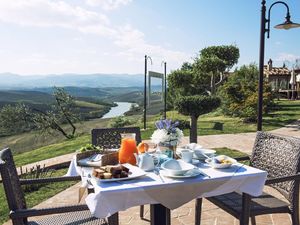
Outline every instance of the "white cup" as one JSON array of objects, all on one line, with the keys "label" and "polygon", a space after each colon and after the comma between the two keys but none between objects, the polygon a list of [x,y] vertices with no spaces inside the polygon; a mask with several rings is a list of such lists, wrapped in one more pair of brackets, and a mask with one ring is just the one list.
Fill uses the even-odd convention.
[{"label": "white cup", "polygon": [[193,151],[189,150],[182,150],[181,152],[182,160],[187,163],[192,163],[193,153]]}]

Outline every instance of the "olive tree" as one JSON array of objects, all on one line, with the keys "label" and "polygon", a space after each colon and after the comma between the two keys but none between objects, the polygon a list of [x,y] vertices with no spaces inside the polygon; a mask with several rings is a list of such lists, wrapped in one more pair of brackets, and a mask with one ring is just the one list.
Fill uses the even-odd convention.
[{"label": "olive tree", "polygon": [[210,84],[210,93],[215,94],[217,87],[221,85],[224,81],[226,77],[224,73],[228,71],[238,62],[239,54],[239,50],[236,46],[232,45],[224,45],[222,46],[213,46],[207,47],[201,50],[199,57],[195,61],[193,66],[195,71],[205,72],[211,79]]},{"label": "olive tree", "polygon": [[208,113],[219,107],[220,103],[220,99],[219,98],[214,96],[196,95],[191,95],[193,96],[182,96],[177,99],[176,104],[176,108],[178,112],[184,115],[190,116],[191,120],[190,137],[190,142],[193,143],[197,143],[197,124],[198,118],[200,115]]},{"label": "olive tree", "polygon": [[[78,114],[76,111],[75,99],[62,88],[54,87],[53,95],[55,99],[56,104],[52,105],[52,110],[45,111],[34,109],[33,120],[39,130],[48,132],[57,131],[59,132],[68,139],[70,139],[74,137],[76,130],[75,122],[80,121]],[[67,132],[67,129],[61,124],[68,124],[71,128],[71,132]]]},{"label": "olive tree", "polygon": [[[200,115],[208,113],[220,106],[220,99],[214,95],[216,87],[222,83],[224,79],[223,73],[232,68],[239,58],[239,50],[236,46],[230,45],[228,46],[213,46],[205,48],[200,51],[200,55],[196,58],[195,58],[193,63],[183,63],[181,69],[175,70],[168,76],[169,94],[170,100],[178,111],[180,114],[191,116],[190,142],[197,142],[197,122]],[[220,78],[218,82],[216,82],[216,77]]]}]

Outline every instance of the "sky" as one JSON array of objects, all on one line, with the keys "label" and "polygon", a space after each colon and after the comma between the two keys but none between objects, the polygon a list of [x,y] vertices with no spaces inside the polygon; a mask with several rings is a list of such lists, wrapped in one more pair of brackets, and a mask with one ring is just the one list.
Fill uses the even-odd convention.
[{"label": "sky", "polygon": [[[177,69],[186,61],[192,62],[202,48],[214,45],[224,45],[235,44],[240,50],[240,58],[237,66],[252,63],[258,63],[259,49],[260,14],[261,0],[113,0],[0,0],[0,72],[10,72],[25,75],[32,75],[74,73],[86,74],[93,73],[118,73],[139,74],[144,73],[144,58],[145,54],[149,55],[154,63],[148,69],[163,72],[162,61],[167,62],[167,72]],[[281,66],[285,60],[290,67],[300,55],[300,29],[282,30],[271,28],[270,39],[266,39],[265,62],[272,58],[276,66]],[[283,5],[277,5],[272,8],[271,15],[271,27],[283,22],[287,11]],[[292,21],[300,23],[300,0],[284,0],[289,5]],[[268,7],[275,1],[267,0]]]}]

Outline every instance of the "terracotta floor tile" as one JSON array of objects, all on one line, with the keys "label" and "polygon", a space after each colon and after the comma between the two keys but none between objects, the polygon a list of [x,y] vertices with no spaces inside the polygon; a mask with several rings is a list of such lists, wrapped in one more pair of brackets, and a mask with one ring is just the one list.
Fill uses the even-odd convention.
[{"label": "terracotta floor tile", "polygon": [[290,225],[292,224],[291,219],[289,215],[290,214],[272,214],[272,217],[274,225]]}]

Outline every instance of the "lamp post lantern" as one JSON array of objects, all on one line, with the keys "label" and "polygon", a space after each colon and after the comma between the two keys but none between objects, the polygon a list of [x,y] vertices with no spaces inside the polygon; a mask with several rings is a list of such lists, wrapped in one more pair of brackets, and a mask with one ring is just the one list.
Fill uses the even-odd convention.
[{"label": "lamp post lantern", "polygon": [[300,27],[300,24],[296,23],[293,23],[290,19],[290,14],[288,5],[285,2],[281,1],[277,1],[275,2],[269,7],[268,12],[267,19],[266,16],[266,0],[262,0],[261,5],[261,18],[260,39],[259,61],[259,75],[258,96],[258,105],[257,126],[257,130],[260,131],[262,130],[262,125],[263,103],[263,93],[264,71],[264,63],[265,41],[265,35],[267,32],[267,38],[269,38],[270,32],[270,15],[272,7],[277,4],[281,4],[285,6],[287,10],[286,19],[284,23],[276,25],[274,28],[280,29],[284,29],[288,30],[288,29]]}]

